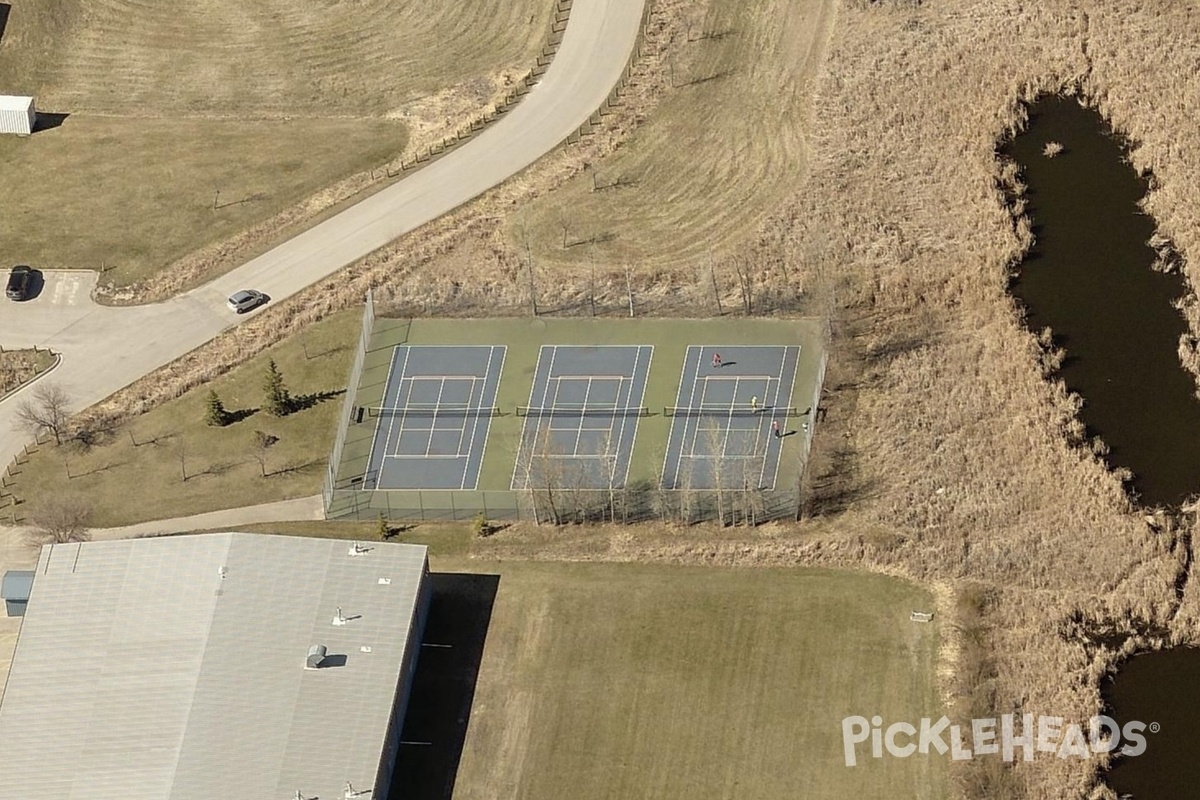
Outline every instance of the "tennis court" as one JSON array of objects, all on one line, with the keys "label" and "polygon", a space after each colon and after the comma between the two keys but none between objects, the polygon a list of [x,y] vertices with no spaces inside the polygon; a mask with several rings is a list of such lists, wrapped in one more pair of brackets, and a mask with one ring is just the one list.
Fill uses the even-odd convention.
[{"label": "tennis court", "polygon": [[518,415],[524,416],[521,438],[510,488],[520,490],[547,485],[584,489],[623,488],[628,474],[631,455],[640,418],[648,413],[643,404],[654,347],[646,345],[579,346],[545,345],[540,348],[528,405],[518,408]]},{"label": "tennis court", "polygon": [[675,407],[664,409],[672,419],[663,470],[663,487],[669,489],[774,489],[782,452],[799,426],[806,430],[808,410],[798,410],[790,405],[800,351],[800,346],[706,346],[688,346],[684,359]]},{"label": "tennis court", "polygon": [[372,489],[476,489],[492,417],[497,413],[496,397],[506,352],[505,346],[398,346],[393,351],[381,406],[366,409],[376,424],[363,488]]}]

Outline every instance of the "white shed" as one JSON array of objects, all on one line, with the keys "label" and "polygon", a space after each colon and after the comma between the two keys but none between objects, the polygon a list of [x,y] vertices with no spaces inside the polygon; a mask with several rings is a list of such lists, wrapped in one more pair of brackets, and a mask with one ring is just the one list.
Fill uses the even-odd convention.
[{"label": "white shed", "polygon": [[0,133],[28,135],[33,132],[36,114],[33,97],[0,95]]}]

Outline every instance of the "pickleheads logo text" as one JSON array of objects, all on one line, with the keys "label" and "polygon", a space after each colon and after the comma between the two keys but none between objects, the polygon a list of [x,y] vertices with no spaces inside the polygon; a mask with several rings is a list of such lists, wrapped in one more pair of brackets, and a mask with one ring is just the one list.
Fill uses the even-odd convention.
[{"label": "pickleheads logo text", "polygon": [[860,757],[869,751],[872,758],[881,759],[885,753],[896,758],[906,758],[916,753],[928,754],[932,749],[942,756],[948,752],[953,760],[959,761],[981,756],[999,755],[1005,762],[1013,762],[1019,751],[1022,761],[1032,761],[1036,753],[1052,754],[1063,759],[1075,757],[1085,759],[1096,753],[1119,751],[1123,756],[1136,756],[1144,753],[1147,743],[1144,732],[1158,733],[1159,724],[1131,721],[1122,726],[1106,715],[1094,716],[1086,726],[1066,722],[1063,717],[1044,716],[1004,714],[998,718],[971,719],[969,726],[952,725],[946,716],[937,719],[923,718],[916,725],[905,722],[892,722],[885,727],[882,716],[851,716],[843,719],[841,725],[846,767],[856,766]]}]

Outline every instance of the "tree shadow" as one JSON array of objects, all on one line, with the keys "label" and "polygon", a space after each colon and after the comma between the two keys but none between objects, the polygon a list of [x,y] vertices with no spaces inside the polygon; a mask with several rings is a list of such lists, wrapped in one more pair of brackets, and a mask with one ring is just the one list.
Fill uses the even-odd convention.
[{"label": "tree shadow", "polygon": [[189,479],[204,476],[211,476],[218,477],[227,473],[237,463],[221,461],[209,465],[204,469],[188,475]]},{"label": "tree shadow", "polygon": [[81,478],[108,471],[130,463],[126,461],[116,461],[107,463],[101,466],[94,467],[86,471],[77,473],[70,474],[69,478],[73,479],[77,478]]},{"label": "tree shadow", "polygon": [[0,3],[0,42],[2,42],[8,20],[11,10],[11,5],[4,3]]},{"label": "tree shadow", "polygon": [[305,461],[301,461],[289,462],[278,469],[267,471],[266,477],[277,477],[305,472],[310,470],[325,463],[324,459],[310,459]]},{"label": "tree shadow", "polygon": [[334,390],[300,395],[296,395],[290,398],[289,409],[289,413],[293,413],[311,408],[321,403],[345,394],[345,389]]},{"label": "tree shadow", "polygon": [[429,614],[401,736],[402,744],[397,758],[390,791],[378,800],[441,800],[452,796],[467,732],[482,656],[500,580],[500,575],[435,573],[429,575],[431,593]]},{"label": "tree shadow", "polygon": [[231,425],[242,421],[253,416],[261,410],[257,408],[240,409],[227,411],[227,425]]}]

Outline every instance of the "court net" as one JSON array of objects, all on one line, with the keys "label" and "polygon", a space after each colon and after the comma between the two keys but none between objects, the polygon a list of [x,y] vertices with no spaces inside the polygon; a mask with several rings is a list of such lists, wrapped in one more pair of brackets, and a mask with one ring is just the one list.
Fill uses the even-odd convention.
[{"label": "court net", "polygon": [[726,417],[757,416],[761,415],[772,418],[788,418],[808,415],[808,410],[802,412],[794,407],[753,406],[747,405],[723,406],[676,407],[669,406],[664,408],[664,416],[671,417],[722,416]]},{"label": "court net", "polygon": [[487,417],[498,416],[502,413],[498,407],[483,407],[440,404],[411,404],[404,407],[368,407],[367,412],[369,417],[449,417],[453,416],[472,417]]},{"label": "court net", "polygon": [[621,417],[633,416],[642,417],[651,415],[650,409],[646,407],[582,406],[584,405],[556,405],[547,407],[517,406],[516,415],[520,417],[531,416],[537,417],[588,416]]}]

